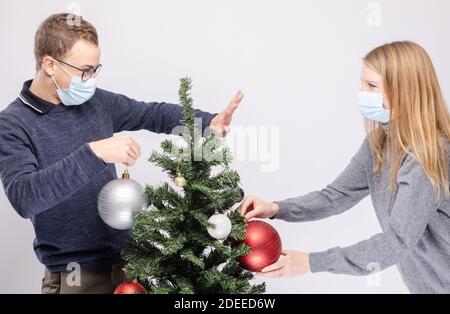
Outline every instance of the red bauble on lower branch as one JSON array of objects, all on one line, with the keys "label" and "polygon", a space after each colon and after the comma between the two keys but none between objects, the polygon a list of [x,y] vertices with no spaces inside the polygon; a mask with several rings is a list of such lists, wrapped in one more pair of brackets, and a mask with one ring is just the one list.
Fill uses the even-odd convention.
[{"label": "red bauble on lower branch", "polygon": [[244,256],[239,257],[238,260],[242,267],[250,271],[259,272],[263,268],[277,261],[281,254],[282,246],[281,239],[277,231],[269,224],[262,221],[248,221],[246,229],[246,237],[242,242],[246,244],[250,249],[250,253]]},{"label": "red bauble on lower branch", "polygon": [[115,289],[114,294],[146,294],[146,289],[136,280],[132,280],[134,281],[130,281],[122,283]]}]

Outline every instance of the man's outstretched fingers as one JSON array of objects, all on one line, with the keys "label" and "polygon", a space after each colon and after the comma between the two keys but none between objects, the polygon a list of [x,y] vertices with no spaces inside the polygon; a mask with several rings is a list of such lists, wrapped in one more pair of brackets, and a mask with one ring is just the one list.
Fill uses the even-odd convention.
[{"label": "man's outstretched fingers", "polygon": [[242,92],[243,91],[238,91],[234,96],[227,108],[225,112],[226,112],[227,115],[232,116],[238,107],[244,96]]}]

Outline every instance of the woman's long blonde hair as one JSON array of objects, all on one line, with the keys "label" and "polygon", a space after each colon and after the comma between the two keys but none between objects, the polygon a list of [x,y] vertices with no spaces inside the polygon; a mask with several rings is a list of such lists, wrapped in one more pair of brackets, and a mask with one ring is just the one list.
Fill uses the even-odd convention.
[{"label": "woman's long blonde hair", "polygon": [[[441,188],[445,190],[445,195],[449,196],[448,156],[447,158],[446,144],[450,139],[450,116],[445,102],[442,93],[433,64],[425,49],[413,42],[406,41],[390,43],[380,46],[368,53],[363,60],[364,64],[381,75],[384,83],[385,93],[391,105],[391,112],[388,132],[385,132],[378,122],[366,120],[366,129],[369,141],[375,160],[374,175],[380,175],[384,161],[390,160],[390,184],[393,191],[397,190],[397,175],[404,155],[408,154],[414,157],[422,167],[439,197]],[[386,156],[383,155],[386,148]]]}]

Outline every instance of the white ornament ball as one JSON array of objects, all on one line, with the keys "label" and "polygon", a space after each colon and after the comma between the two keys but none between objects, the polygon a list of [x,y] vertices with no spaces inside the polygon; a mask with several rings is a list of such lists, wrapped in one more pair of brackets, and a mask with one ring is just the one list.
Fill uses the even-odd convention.
[{"label": "white ornament ball", "polygon": [[115,229],[122,230],[132,229],[133,215],[138,212],[146,209],[147,205],[143,187],[137,182],[128,178],[122,178],[113,180],[106,184],[100,192],[98,198],[97,204],[99,215],[106,224]]},{"label": "white ornament ball", "polygon": [[232,224],[230,220],[227,215],[221,214],[215,214],[208,219],[208,222],[214,225],[214,227],[211,227],[207,228],[208,233],[214,238],[217,239],[225,239],[230,233],[232,229]]}]

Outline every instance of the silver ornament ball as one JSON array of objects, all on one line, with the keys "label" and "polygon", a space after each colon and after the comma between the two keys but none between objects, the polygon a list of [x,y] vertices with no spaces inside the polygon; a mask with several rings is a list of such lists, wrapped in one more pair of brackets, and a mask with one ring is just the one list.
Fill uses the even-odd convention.
[{"label": "silver ornament ball", "polygon": [[121,178],[113,180],[106,184],[99,193],[97,204],[99,215],[106,224],[115,229],[122,230],[131,229],[133,222],[133,215],[138,212],[146,209],[147,205],[143,187],[137,182],[129,178],[128,171],[125,171]]},{"label": "silver ornament ball", "polygon": [[230,220],[227,215],[221,214],[215,214],[208,219],[208,222],[214,225],[214,227],[211,227],[207,228],[208,233],[214,238],[219,240],[227,238],[230,233],[232,229],[232,224]]}]

